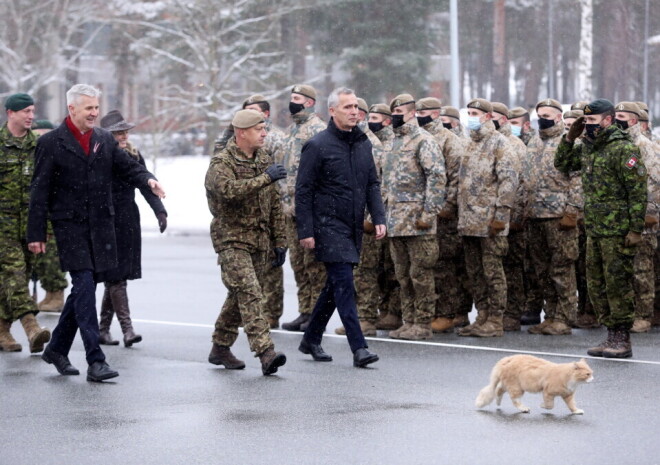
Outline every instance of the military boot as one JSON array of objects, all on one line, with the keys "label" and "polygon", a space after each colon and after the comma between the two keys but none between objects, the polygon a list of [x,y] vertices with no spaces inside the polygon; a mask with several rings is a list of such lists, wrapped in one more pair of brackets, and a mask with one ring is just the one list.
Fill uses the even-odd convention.
[{"label": "military boot", "polygon": [[[377,336],[377,331],[376,327],[373,322],[365,320],[360,320],[359,322],[361,330],[364,336]],[[339,335],[346,335],[346,329],[342,326],[335,329],[335,333]]]},{"label": "military boot", "polygon": [[629,332],[636,333],[640,333],[649,332],[651,328],[651,321],[646,319],[635,319],[632,327]]},{"label": "military boot", "polygon": [[434,319],[431,323],[431,328],[434,333],[442,333],[451,331],[454,327],[454,318],[443,317],[439,317]]},{"label": "military boot", "polygon": [[526,331],[531,334],[543,334],[543,332],[546,326],[550,325],[554,322],[553,321],[552,319],[545,319],[542,323],[532,326]]},{"label": "military boot", "polygon": [[28,338],[30,351],[32,353],[37,353],[43,351],[44,345],[46,343],[50,340],[51,334],[49,329],[40,327],[33,313],[26,313],[20,320],[23,327]]},{"label": "military boot", "polygon": [[112,321],[114,315],[114,311],[108,288],[106,287],[102,299],[100,316],[99,321],[99,328],[100,332],[99,343],[102,345],[118,345],[119,341],[113,339],[110,333],[110,329]]},{"label": "military boot", "polygon": [[209,363],[216,365],[223,365],[227,369],[233,370],[244,369],[245,367],[245,363],[234,356],[229,347],[220,345],[213,343],[211,351],[208,357]]},{"label": "military boot", "polygon": [[503,317],[501,316],[489,315],[485,323],[478,325],[473,328],[469,334],[469,336],[474,337],[499,337],[503,336],[504,332],[503,325]]},{"label": "military boot", "polygon": [[468,315],[466,314],[459,314],[454,317],[453,321],[453,325],[455,329],[457,329],[465,327],[471,324]]},{"label": "military boot", "polygon": [[570,326],[563,322],[555,320],[552,320],[552,322],[542,328],[540,334],[547,335],[568,335],[572,334],[572,330]]},{"label": "military boot", "polygon": [[284,323],[281,326],[283,330],[292,331],[302,331],[301,325],[308,323],[311,318],[311,314],[301,314],[297,318],[290,322]]},{"label": "military boot", "polygon": [[142,336],[135,333],[132,324],[128,299],[127,294],[127,285],[125,280],[108,286],[113,308],[116,314],[124,336],[123,339],[125,348],[131,347],[133,344],[141,342]]},{"label": "military boot", "polygon": [[651,324],[653,327],[660,326],[660,311],[654,311],[653,317],[651,319]]},{"label": "military boot", "polygon": [[587,354],[591,356],[598,357],[602,357],[605,350],[611,346],[613,342],[614,330],[608,328],[607,338],[598,345],[587,350]]},{"label": "military boot", "polygon": [[376,329],[383,330],[387,330],[389,331],[397,329],[402,326],[402,321],[401,317],[391,313],[387,313],[378,320],[375,325]]},{"label": "military boot", "polygon": [[38,305],[38,310],[44,312],[61,312],[64,306],[64,291],[62,290],[51,292],[47,291],[45,298]]},{"label": "military boot", "polygon": [[10,329],[12,322],[4,319],[0,319],[0,350],[8,352],[18,352],[22,351],[22,347],[13,337],[10,332]]},{"label": "military boot", "polygon": [[628,358],[632,357],[632,348],[630,340],[630,332],[626,329],[619,328],[614,330],[611,344],[603,350],[602,357],[609,358]]},{"label": "military boot", "polygon": [[286,362],[286,355],[280,352],[275,352],[273,347],[270,347],[260,354],[258,356],[261,362],[263,375],[265,376],[273,374],[277,372],[279,367],[283,366]]},{"label": "military boot", "polygon": [[399,335],[399,339],[410,340],[414,341],[431,339],[433,336],[433,332],[431,328],[431,323],[425,324],[413,324],[409,329],[402,331]]},{"label": "military boot", "polygon": [[405,331],[409,330],[413,325],[412,323],[405,323],[397,329],[389,332],[388,336],[391,338],[396,339],[400,339],[400,334]]},{"label": "military boot", "polygon": [[600,327],[600,323],[598,322],[597,317],[593,314],[588,313],[584,313],[579,315],[576,321],[573,326],[577,328],[584,329],[592,329]]},{"label": "military boot", "polygon": [[468,325],[457,330],[457,334],[460,336],[471,336],[471,332],[477,327],[481,325],[485,324],[488,318],[488,312],[484,311],[478,311],[477,317],[474,323]]},{"label": "military boot", "polygon": [[521,330],[521,326],[520,319],[511,317],[512,316],[505,315],[503,318],[503,325],[504,331],[519,331]]}]

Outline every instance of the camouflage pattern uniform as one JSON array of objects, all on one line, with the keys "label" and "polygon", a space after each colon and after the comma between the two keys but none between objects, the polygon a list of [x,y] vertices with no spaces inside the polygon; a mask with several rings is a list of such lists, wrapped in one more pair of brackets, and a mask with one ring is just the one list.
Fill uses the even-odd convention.
[{"label": "camouflage pattern uniform", "polygon": [[558,322],[570,327],[575,322],[577,307],[575,265],[578,255],[578,228],[560,229],[560,220],[567,214],[571,215],[576,223],[583,204],[581,182],[578,172],[566,174],[557,170],[554,165],[555,153],[564,133],[564,123],[560,122],[551,127],[540,131],[541,143],[530,143],[527,147],[527,155],[525,191],[526,201],[525,217],[528,221],[528,234],[530,255],[537,278],[541,284],[545,303],[546,320],[536,329],[530,328],[531,333],[537,330],[544,334],[548,325]]},{"label": "camouflage pattern uniform", "polygon": [[271,158],[262,148],[256,151],[253,159],[248,159],[231,138],[225,148],[213,157],[206,175],[205,184],[209,208],[214,217],[211,224],[211,237],[221,268],[222,280],[228,290],[227,298],[216,322],[212,341],[217,345],[231,347],[236,340],[239,326],[242,321],[252,351],[258,355],[273,347],[268,324],[263,315],[263,297],[261,289],[264,274],[273,244],[277,247],[285,247],[286,242],[280,198],[276,187],[264,171],[272,162]]},{"label": "camouflage pattern uniform", "polygon": [[48,292],[52,292],[63,291],[68,287],[68,283],[65,272],[61,271],[58,253],[55,239],[50,222],[48,222],[46,253],[38,255],[35,262],[35,272],[40,282],[42,288]]},{"label": "camouflage pattern uniform", "polygon": [[[413,118],[394,130],[395,136],[391,152],[386,152],[383,167],[383,186],[386,209],[386,224],[390,242],[390,250],[400,288],[400,295],[405,331],[415,325],[429,326],[434,317],[436,296],[433,272],[438,259],[437,228],[436,215],[444,208],[446,179],[444,158],[438,145],[430,134],[419,127],[417,119]],[[416,226],[417,220],[429,224],[429,229],[419,230]],[[390,337],[398,337],[399,333],[395,332]]]},{"label": "camouflage pattern uniform", "polygon": [[634,316],[633,268],[636,248],[625,246],[625,237],[630,231],[641,233],[644,227],[644,220],[647,198],[647,175],[640,153],[628,135],[613,125],[600,131],[593,144],[576,144],[569,142],[563,137],[555,155],[555,167],[566,174],[576,171],[581,171],[584,199],[584,210],[587,239],[587,275],[589,295],[600,322],[610,329],[628,330],[632,327]]},{"label": "camouflage pattern uniform", "polygon": [[[489,322],[501,329],[507,296],[506,279],[502,264],[508,248],[507,238],[511,211],[514,205],[518,179],[515,157],[506,138],[496,131],[492,121],[486,121],[479,130],[471,131],[471,140],[464,153],[459,170],[458,193],[458,232],[463,237],[467,270],[472,286],[472,293],[478,313],[476,323],[460,330],[459,335],[473,335],[473,331]],[[494,237],[489,236],[490,225],[495,219],[506,225],[504,230],[500,232]],[[501,330],[497,329],[497,335],[501,335]]]}]

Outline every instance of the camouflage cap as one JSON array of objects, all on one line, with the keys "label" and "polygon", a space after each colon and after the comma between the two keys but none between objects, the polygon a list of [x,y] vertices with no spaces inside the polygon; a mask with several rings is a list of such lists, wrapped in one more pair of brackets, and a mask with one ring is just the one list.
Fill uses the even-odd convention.
[{"label": "camouflage cap", "polygon": [[34,101],[31,96],[25,93],[17,93],[9,96],[5,101],[5,110],[19,111],[24,109],[29,106],[34,105]]},{"label": "camouflage cap", "polygon": [[508,118],[510,119],[517,118],[525,116],[529,116],[529,112],[524,108],[519,106],[515,107],[510,110],[509,111]]},{"label": "camouflage cap", "polygon": [[365,100],[361,98],[357,98],[357,100],[358,110],[362,111],[366,113],[369,113],[369,108],[366,101]]},{"label": "camouflage cap", "polygon": [[312,86],[304,84],[297,84],[292,87],[291,92],[305,96],[311,99],[316,100],[317,95],[316,90]]},{"label": "camouflage cap", "polygon": [[579,101],[574,103],[573,103],[570,108],[572,110],[582,110],[582,112],[588,103],[589,102],[584,101]]},{"label": "camouflage cap", "polygon": [[633,102],[636,103],[640,110],[643,110],[647,112],[648,114],[648,106],[645,102],[639,101],[637,102]]},{"label": "camouflage cap", "polygon": [[483,111],[487,113],[492,113],[493,108],[491,103],[487,100],[482,98],[474,98],[467,103],[467,108],[472,108],[477,109]]},{"label": "camouflage cap", "polygon": [[264,117],[262,113],[255,110],[249,109],[245,109],[237,111],[233,118],[231,123],[234,128],[243,129],[250,128],[265,121]]},{"label": "camouflage cap", "polygon": [[267,100],[263,95],[259,94],[254,94],[247,98],[243,103],[242,107],[244,110],[247,106],[255,104],[263,103],[267,103]]},{"label": "camouflage cap", "polygon": [[640,110],[639,117],[639,121],[644,122],[649,122],[649,117],[648,112],[644,110]]},{"label": "camouflage cap", "polygon": [[31,129],[35,130],[38,129],[55,129],[53,123],[48,120],[43,119],[41,120],[35,120],[32,125]]},{"label": "camouflage cap", "polygon": [[563,118],[564,120],[568,118],[577,118],[581,116],[584,114],[582,110],[570,110],[565,112],[564,111]]},{"label": "camouflage cap", "polygon": [[460,113],[458,109],[454,107],[450,106],[445,106],[443,107],[442,107],[440,112],[441,116],[445,116],[454,118],[460,120]]},{"label": "camouflage cap", "polygon": [[375,104],[370,107],[369,112],[370,113],[375,113],[382,114],[386,116],[391,117],[391,113],[390,109],[388,105],[384,103],[378,103],[380,104]]},{"label": "camouflage cap", "polygon": [[604,99],[596,99],[585,106],[583,111],[585,115],[597,115],[602,114],[609,111],[614,111],[614,106],[610,100]]},{"label": "camouflage cap", "polygon": [[562,106],[560,102],[554,99],[545,99],[538,102],[535,108],[538,112],[539,107],[549,107],[557,109],[561,112],[563,112],[563,110]]},{"label": "camouflage cap", "polygon": [[639,107],[635,102],[620,102],[615,105],[615,111],[618,112],[626,112],[631,113],[639,117],[640,108]]},{"label": "camouflage cap", "polygon": [[505,116],[508,118],[509,111],[507,106],[504,104],[500,102],[492,102],[492,107],[493,111]]},{"label": "camouflage cap", "polygon": [[432,97],[425,97],[416,102],[416,110],[440,110],[442,106],[441,102],[439,99]]},{"label": "camouflage cap", "polygon": [[415,102],[414,98],[412,95],[408,94],[400,94],[395,97],[390,103],[390,110],[394,110],[395,108],[403,105],[412,103],[413,105]]}]

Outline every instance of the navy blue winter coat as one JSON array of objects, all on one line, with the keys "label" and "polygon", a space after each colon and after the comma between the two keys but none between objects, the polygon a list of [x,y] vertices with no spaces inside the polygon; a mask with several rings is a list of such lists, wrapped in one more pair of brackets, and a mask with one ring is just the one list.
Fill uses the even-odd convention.
[{"label": "navy blue winter coat", "polygon": [[365,205],[371,215],[374,224],[385,224],[385,214],[380,192],[380,186],[372,153],[372,146],[366,135],[357,126],[350,132],[338,130],[331,118],[326,129],[309,140],[303,147],[296,182],[296,220],[299,239],[314,237],[316,259],[321,262],[336,263],[358,263],[362,241]]}]

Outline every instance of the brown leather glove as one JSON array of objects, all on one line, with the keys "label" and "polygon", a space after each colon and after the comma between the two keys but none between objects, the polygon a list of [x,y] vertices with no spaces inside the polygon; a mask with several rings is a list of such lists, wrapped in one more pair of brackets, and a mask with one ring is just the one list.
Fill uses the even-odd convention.
[{"label": "brown leather glove", "polygon": [[629,231],[624,240],[624,245],[627,247],[635,247],[642,242],[642,235],[639,233],[633,231]]},{"label": "brown leather glove", "polygon": [[648,215],[646,215],[644,220],[646,229],[647,228],[650,228],[657,224],[658,224],[658,220],[656,216]]},{"label": "brown leather glove", "polygon": [[364,220],[363,225],[363,229],[365,233],[371,234],[375,232],[375,229],[374,224],[366,220]]},{"label": "brown leather glove", "polygon": [[452,220],[456,218],[456,216],[452,210],[444,209],[436,216],[441,219],[448,220]]},{"label": "brown leather glove", "polygon": [[431,225],[420,219],[419,219],[415,221],[415,228],[419,230],[427,230],[432,228],[432,225]]},{"label": "brown leather glove", "polygon": [[566,140],[569,142],[573,142],[580,137],[583,132],[585,128],[585,120],[584,116],[580,116],[574,121],[569,130],[566,136]]},{"label": "brown leather glove", "polygon": [[489,226],[489,231],[488,233],[490,238],[494,237],[499,233],[503,231],[506,227],[506,223],[503,222],[498,220],[492,220]]},{"label": "brown leather glove", "polygon": [[574,213],[565,213],[560,220],[559,225],[559,229],[563,231],[571,230],[577,228],[577,215]]}]

